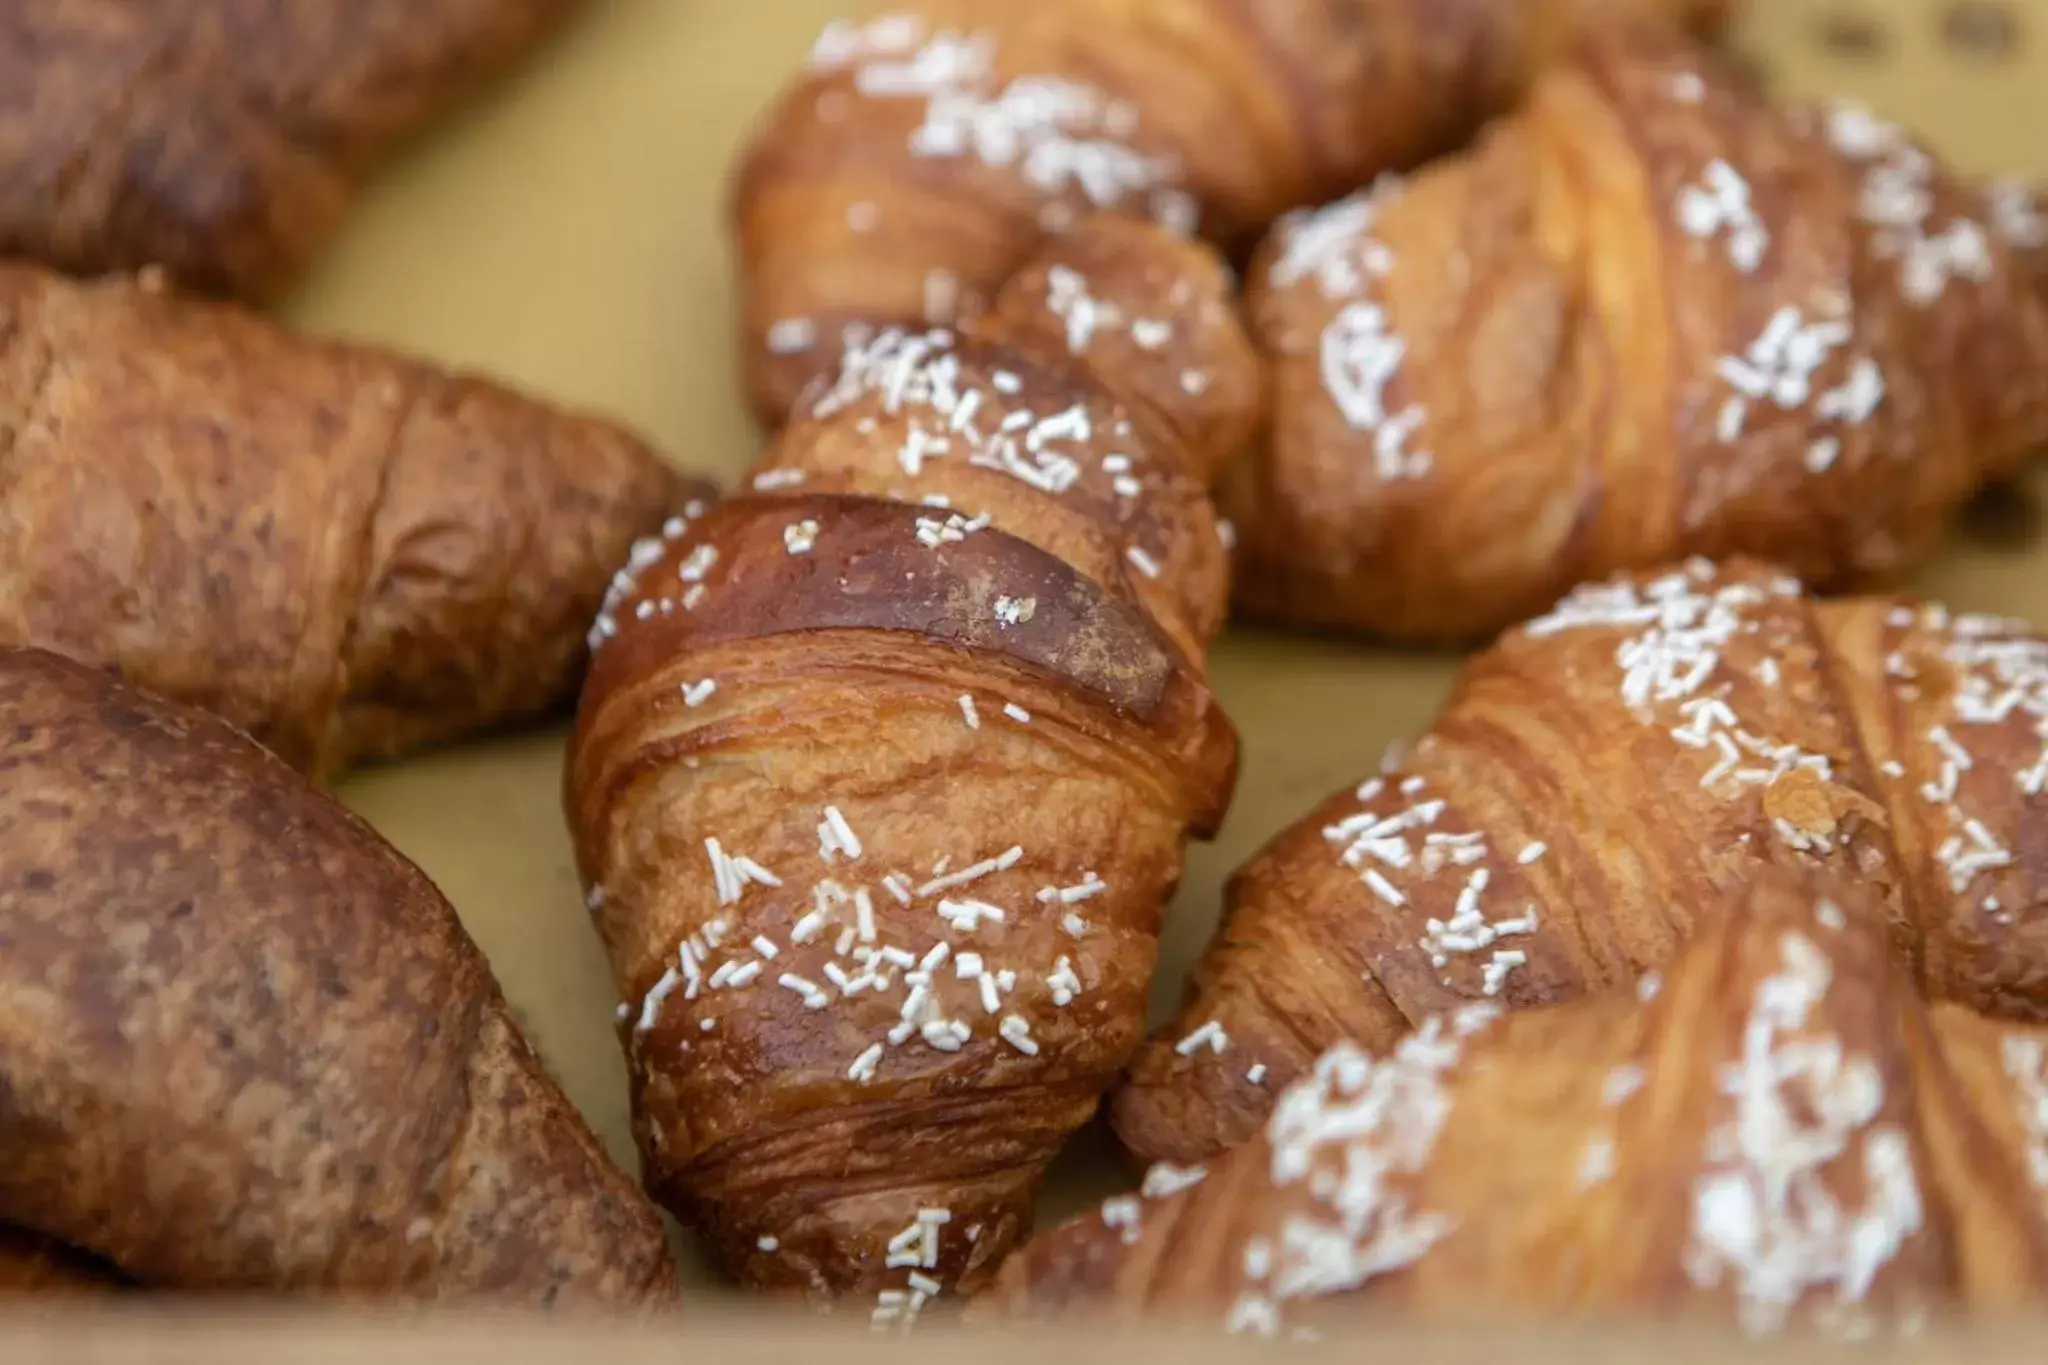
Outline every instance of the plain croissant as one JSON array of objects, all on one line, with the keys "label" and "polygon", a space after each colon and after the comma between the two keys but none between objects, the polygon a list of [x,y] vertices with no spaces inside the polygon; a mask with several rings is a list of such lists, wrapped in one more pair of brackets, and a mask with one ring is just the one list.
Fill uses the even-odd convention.
[{"label": "plain croissant", "polygon": [[[226,724],[44,651],[0,649],[0,1037],[0,1221],[102,1259],[145,1288],[297,1292],[615,1308],[664,1305],[675,1296],[674,1269],[658,1213],[607,1156],[520,1035],[482,957],[429,881],[361,822]],[[58,1250],[10,1236],[0,1261],[61,1284],[93,1273]]]},{"label": "plain croissant", "polygon": [[157,266],[185,288],[263,301],[292,284],[339,225],[360,181],[409,137],[542,42],[583,0],[172,0],[10,0],[0,18],[0,254],[32,258],[80,275]]},{"label": "plain croissant", "polygon": [[1752,1333],[1798,1324],[1849,1334],[1913,1326],[1932,1313],[2036,1311],[2048,1296],[2048,1029],[1995,1022],[1956,1003],[1925,1004],[1889,949],[1883,906],[1854,886],[1771,873],[1675,960],[1662,980],[1557,1008],[1513,1014],[1481,1002],[1432,1018],[1383,1054],[1339,1043],[1282,1094],[1262,1133],[1212,1167],[1155,1172],[1152,1197],[1122,1196],[1085,1221],[1039,1239],[1005,1269],[995,1301],[1021,1313],[1099,1311],[1191,1317],[1269,1336],[1387,1310],[1460,1321],[1569,1316],[1733,1318]]},{"label": "plain croissant", "polygon": [[1144,1159],[1201,1160],[1253,1133],[1281,1088],[1339,1038],[1382,1052],[1421,1019],[1470,1000],[1524,1007],[1578,998],[1664,967],[1718,888],[1743,885],[1768,864],[1823,865],[1874,889],[1915,979],[1931,994],[2002,1016],[2048,1020],[2048,642],[2017,623],[1951,613],[1894,596],[1818,601],[1777,571],[1739,560],[1719,569],[1702,562],[1585,587],[1469,664],[1427,735],[1383,774],[1337,796],[1273,842],[1231,880],[1226,921],[1195,973],[1182,1015],[1139,1053],[1111,1115],[1124,1144]]},{"label": "plain croissant", "polygon": [[1238,468],[1222,503],[1242,534],[1239,604],[1262,619],[1418,641],[1480,638],[1536,613],[1578,582],[1688,557],[1748,553],[1787,565],[1822,590],[1879,585],[1925,557],[1962,501],[2048,441],[2048,215],[2017,185],[1965,186],[1899,131],[1855,106],[1774,111],[1695,45],[1633,27],[1591,37],[1468,153],[1283,224],[1252,268],[1249,291],[1256,335],[1271,364],[1274,420],[1269,447]]},{"label": "plain croissant", "polygon": [[627,546],[706,489],[675,474],[633,436],[603,421],[563,414],[509,390],[369,349],[300,338],[253,314],[118,280],[79,285],[31,267],[0,267],[0,644],[43,646],[89,662],[111,661],[153,691],[221,713],[297,766],[325,776],[352,762],[452,738],[548,710],[572,698],[585,661],[583,632]]},{"label": "plain croissant", "polygon": [[1194,465],[1209,444],[1149,415],[1142,399],[1164,377],[1199,374],[1209,395],[1256,393],[1249,351],[1229,308],[1227,275],[1210,255],[1137,223],[1105,221],[1079,231],[1019,275],[972,331],[873,334],[809,400],[739,495],[638,549],[605,613],[571,748],[566,801],[591,908],[614,961],[648,1187],[748,1283],[771,1288],[875,1295],[877,1321],[908,1321],[941,1289],[980,1283],[1028,1224],[1034,1185],[1140,1041],[1146,990],[1186,837],[1215,829],[1235,780],[1236,738],[1203,681],[1203,646],[1223,617],[1226,555]]},{"label": "plain croissant", "polygon": [[837,371],[847,324],[923,327],[974,316],[1043,240],[1096,211],[1120,211],[1199,233],[1228,248],[1251,244],[1281,212],[1341,195],[1382,171],[1449,150],[1522,91],[1532,71],[1582,30],[1623,19],[1682,21],[1704,30],[1718,22],[1727,0],[1283,0],[915,0],[862,23],[836,23],[819,38],[803,76],[766,118],[736,171],[733,193],[741,259],[744,360],[754,406],[771,426],[786,418],[806,382]]}]

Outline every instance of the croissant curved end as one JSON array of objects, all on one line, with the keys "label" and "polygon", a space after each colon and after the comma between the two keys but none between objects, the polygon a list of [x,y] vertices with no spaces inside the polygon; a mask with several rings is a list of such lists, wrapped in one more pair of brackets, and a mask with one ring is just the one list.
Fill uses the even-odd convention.
[{"label": "croissant curved end", "polygon": [[1027,1317],[1074,1311],[1215,1321],[1258,1336],[1355,1323],[1365,1310],[1441,1318],[1493,1311],[1540,1318],[1631,1315],[1733,1321],[1754,1334],[1802,1325],[1854,1334],[1911,1329],[1931,1312],[2038,1307],[2048,1289],[2048,1033],[1922,1000],[1891,943],[1883,904],[1853,881],[1812,869],[1765,871],[1719,906],[1698,906],[1703,928],[1660,976],[1568,1005],[1513,1013],[1482,1004],[1431,1017],[1384,1052],[1337,1043],[1284,1092],[1263,1130],[1243,1147],[1035,1240],[999,1271],[983,1313]]},{"label": "croissant curved end", "polygon": [[309,1291],[433,1300],[619,1308],[666,1306],[677,1293],[673,1263],[659,1215],[613,1163],[521,1036],[482,956],[427,878],[352,815],[228,724],[43,650],[0,649],[0,726],[9,736],[0,808],[9,871],[0,882],[0,920],[11,948],[0,963],[9,1026],[0,1032],[10,1097],[1,1118],[0,1204],[10,1222],[102,1259],[144,1286],[191,1290]]}]

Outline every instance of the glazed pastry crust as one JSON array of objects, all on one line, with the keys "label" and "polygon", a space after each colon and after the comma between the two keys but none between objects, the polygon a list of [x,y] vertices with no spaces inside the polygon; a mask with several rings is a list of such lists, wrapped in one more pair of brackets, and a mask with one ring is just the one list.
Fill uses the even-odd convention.
[{"label": "glazed pastry crust", "polygon": [[1281,224],[1250,270],[1250,307],[1274,385],[1271,442],[1237,470],[1222,502],[1243,536],[1238,606],[1271,622],[1414,641],[1473,641],[1537,613],[1576,583],[1694,555],[1768,557],[1829,590],[1879,585],[1925,558],[1964,499],[2048,441],[2048,216],[2016,185],[1968,185],[1896,129],[1853,106],[1779,111],[1764,104],[1701,48],[1627,28],[1586,40],[1468,152]]},{"label": "glazed pastry crust", "polygon": [[1266,1130],[1210,1168],[1155,1175],[1154,1197],[1130,1196],[1035,1242],[1006,1267],[986,1312],[1185,1317],[1267,1335],[1341,1321],[1366,1309],[1444,1320],[1579,1318],[1734,1319],[1753,1333],[1797,1325],[1850,1333],[1913,1326],[1931,1314],[2030,1310],[2048,1290],[2048,1032],[1923,1000],[1891,947],[1880,902],[1829,876],[1770,871],[1718,915],[1697,904],[1704,928],[1661,979],[1557,1008],[1511,1013],[1481,1002],[1433,1019],[1383,1054],[1340,1043],[1284,1094]]},{"label": "glazed pastry crust", "polygon": [[750,395],[764,422],[780,425],[808,383],[838,368],[845,326],[941,326],[977,316],[1027,257],[1092,212],[1118,212],[1198,233],[1228,250],[1249,245],[1281,212],[1342,194],[1378,174],[1449,150],[1520,94],[1532,73],[1582,30],[1624,20],[1715,26],[1725,0],[946,0],[883,6],[869,22],[835,24],[820,37],[807,68],[763,121],[733,175],[733,206],[742,267],[742,345]]},{"label": "glazed pastry crust", "polygon": [[[646,1182],[746,1284],[827,1297],[866,1293],[880,1322],[906,1322],[940,1291],[981,1283],[1028,1226],[1033,1187],[1140,1041],[1146,990],[1186,839],[1215,831],[1235,780],[1237,739],[1206,684],[1202,659],[1226,600],[1226,552],[1197,471],[1219,427],[1255,422],[1256,373],[1214,258],[1145,226],[1105,219],[1085,226],[1022,272],[971,330],[873,334],[811,395],[739,494],[639,547],[606,603],[571,751],[565,798],[593,913],[616,967]],[[1144,346],[1109,318],[1159,280],[1180,322]],[[1158,375],[1210,374],[1212,422],[1149,407]]]},{"label": "glazed pastry crust", "polygon": [[157,266],[185,288],[257,301],[271,299],[293,283],[336,230],[360,182],[400,144],[541,42],[579,6],[580,0],[112,0],[14,0],[0,18],[0,252],[84,275]]},{"label": "glazed pastry crust", "polygon": [[1694,930],[1696,909],[1774,865],[1825,866],[1874,890],[1911,974],[1930,994],[2004,1017],[2048,1019],[2048,928],[2038,867],[2048,852],[2048,644],[2023,624],[1959,615],[1903,597],[1815,599],[1782,573],[1745,560],[1717,568],[1702,561],[1586,587],[1470,663],[1427,735],[1383,773],[1331,799],[1276,839],[1230,881],[1225,923],[1194,973],[1182,1014],[1141,1050],[1111,1110],[1122,1141],[1144,1160],[1200,1161],[1254,1133],[1285,1084],[1340,1038],[1380,1052],[1424,1017],[1476,1000],[1521,1008],[1582,998],[1662,968]]},{"label": "glazed pastry crust", "polygon": [[586,663],[582,635],[626,546],[706,488],[675,473],[629,432],[596,419],[560,412],[511,390],[372,349],[304,339],[246,311],[177,297],[143,280],[75,284],[32,267],[0,267],[0,643],[46,647],[90,662],[114,662],[145,687],[223,715],[300,768],[319,774],[530,717],[567,703]]},{"label": "glazed pastry crust", "polygon": [[482,957],[430,882],[358,820],[227,725],[44,651],[0,649],[0,731],[8,735],[0,797],[0,933],[0,1039],[9,1101],[0,1114],[0,1220],[99,1256],[144,1286],[619,1308],[666,1305],[675,1295],[674,1269],[659,1216],[605,1153],[521,1036]]}]

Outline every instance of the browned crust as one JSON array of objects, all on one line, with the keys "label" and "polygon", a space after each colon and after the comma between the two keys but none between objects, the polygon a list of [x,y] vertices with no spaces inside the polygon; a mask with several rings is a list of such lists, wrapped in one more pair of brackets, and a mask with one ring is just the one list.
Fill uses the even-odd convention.
[{"label": "browned crust", "polygon": [[[1692,555],[1770,558],[1829,592],[1886,586],[1925,558],[1962,502],[2048,439],[2048,306],[2032,255],[2005,235],[1984,194],[1896,130],[1837,122],[1832,110],[1773,108],[1709,53],[1672,36],[1623,27],[1587,38],[1474,146],[1377,195],[1364,228],[1347,235],[1342,209],[1276,232],[1253,265],[1249,293],[1256,337],[1272,368],[1270,445],[1241,469],[1222,502],[1243,536],[1238,609],[1273,622],[1416,642],[1484,641],[1586,580]],[[1773,382],[1746,377],[1790,326],[1809,352]],[[1718,212],[1711,193],[1739,196],[1744,228],[1701,225]],[[1316,230],[1337,237],[1315,270],[1296,271]],[[1921,212],[1910,233],[1894,219]]]},{"label": "browned crust", "polygon": [[[1378,1313],[1442,1320],[1646,1317],[1740,1321],[1753,1332],[1819,1323],[1905,1329],[1929,1313],[2030,1311],[2048,1291],[2048,1204],[2033,1173],[2042,1132],[2036,1110],[2048,1033],[1923,1001],[1888,945],[1884,907],[1850,882],[1780,870],[1692,909],[1704,927],[1655,986],[1522,1013],[1443,1016],[1393,1054],[1336,1049],[1288,1097],[1270,1129],[1212,1164],[1190,1189],[1112,1206],[1038,1239],[1006,1264],[977,1316],[1170,1317],[1274,1334]],[[1751,1260],[1760,1245],[1823,1247],[1854,1225],[1860,1239],[1846,1269],[1820,1250],[1786,1263]],[[1836,1222],[1775,1191],[1791,1169],[1803,1169]],[[1753,1214],[1738,1232],[1721,1216],[1729,1202]],[[1373,1070],[1407,1079],[1393,1090],[1363,1080]],[[1801,1051],[1832,1059],[1801,1076]]]},{"label": "browned crust", "polygon": [[297,765],[318,773],[546,713],[572,698],[584,664],[583,631],[628,544],[701,489],[622,428],[382,351],[302,338],[256,315],[116,278],[85,286],[19,265],[0,270],[0,640],[117,664],[144,686],[221,714]]},{"label": "browned crust", "polygon": [[[1902,960],[1929,994],[2009,1019],[2048,1019],[2048,826],[2038,784],[2048,782],[2041,710],[2048,710],[2048,640],[2018,624],[1954,619],[1938,606],[1890,596],[1816,600],[1767,565],[1741,560],[1620,576],[1607,587],[1643,594],[1680,579],[1701,605],[1736,591],[1740,632],[1714,645],[1699,690],[1637,709],[1624,701],[1621,652],[1654,659],[1649,624],[1553,628],[1541,620],[1471,660],[1426,735],[1385,773],[1332,798],[1278,836],[1231,880],[1218,937],[1195,968],[1181,1013],[1141,1048],[1110,1108],[1114,1129],[1140,1160],[1202,1161],[1256,1132],[1279,1090],[1339,1037],[1382,1050],[1427,1016],[1478,999],[1522,1009],[1576,1000],[1658,971],[1694,933],[1699,907],[1780,865],[1827,867],[1869,891]],[[1536,921],[1496,940],[1468,924],[1435,962],[1429,942],[1457,920],[1468,895],[1486,923]],[[1414,818],[1383,852],[1352,850],[1352,837],[1382,817]],[[1213,1020],[1230,1042],[1222,1051],[1176,1045]],[[1509,952],[1490,986],[1485,972],[1496,950]],[[1969,724],[1958,709],[1961,696],[1978,698]]]},{"label": "browned crust", "polygon": [[530,1305],[658,1306],[674,1297],[674,1271],[659,1216],[613,1163],[521,1038],[485,962],[428,879],[361,822],[226,724],[44,651],[0,649],[0,866],[0,990],[7,1103],[0,1106],[0,1217],[103,1257],[144,1285],[173,1289],[332,1293]]},{"label": "browned crust", "polygon": [[[865,96],[848,70],[806,68],[765,118],[733,172],[731,198],[742,263],[742,346],[749,397],[766,425],[780,425],[807,383],[837,366],[841,329],[848,323],[913,326],[954,321],[927,310],[927,281],[939,273],[964,313],[979,311],[1057,224],[1097,208],[1142,216],[1160,212],[1159,191],[1186,193],[1195,203],[1203,236],[1229,249],[1251,240],[1282,211],[1328,197],[1449,148],[1522,91],[1531,72],[1580,30],[1618,21],[1686,22],[1709,29],[1726,7],[1725,0],[1552,0],[1537,4],[1484,0],[1298,0],[1255,4],[1244,0],[925,0],[887,8],[923,20],[928,30],[993,37],[989,92],[1016,78],[1054,77],[1095,89],[1130,118],[1111,120],[1120,136],[1089,128],[1082,139],[1126,144],[1131,153],[1172,169],[1141,189],[1089,195],[1072,182],[1034,185],[1018,163],[990,167],[974,159],[912,155],[909,139],[924,115],[921,100]],[[778,354],[766,344],[771,327],[791,317],[812,320],[820,341],[808,351]]]},{"label": "browned crust", "polygon": [[[1208,835],[1219,824],[1236,777],[1238,736],[1204,681],[1145,613],[1044,551],[991,527],[935,548],[918,540],[918,523],[932,520],[932,509],[882,499],[839,495],[797,495],[772,498],[739,497],[711,506],[637,575],[634,591],[608,609],[622,627],[619,639],[599,649],[581,705],[572,756],[620,727],[606,712],[631,714],[641,681],[669,674],[668,662],[728,645],[786,635],[854,630],[911,637],[920,645],[983,656],[1074,690],[1176,758],[1195,833]],[[701,546],[714,547],[719,557],[701,578],[706,605],[681,610],[677,567]],[[819,527],[812,551],[790,555],[784,528],[809,520]],[[1006,625],[995,611],[999,598],[1034,602],[1030,618]],[[613,775],[616,784],[676,756],[653,753]],[[642,602],[677,607],[636,620]],[[592,788],[593,811],[616,797]]]},{"label": "browned crust", "polygon": [[0,251],[83,274],[158,266],[188,288],[257,300],[272,298],[292,283],[336,229],[360,180],[411,136],[541,43],[582,4],[579,0],[317,0],[282,7],[259,0],[18,0],[0,18]]},{"label": "browned crust", "polygon": [[[1256,412],[1259,378],[1214,254],[1147,226],[1094,218],[1040,254],[968,325],[866,334],[754,470],[748,495],[682,516],[635,549],[600,614],[563,793],[591,912],[614,963],[646,1186],[703,1234],[720,1264],[748,1285],[835,1300],[867,1292],[880,1321],[908,1320],[933,1296],[979,1285],[1029,1225],[1035,1185],[1142,1039],[1145,997],[1187,838],[1217,828],[1234,781],[1238,740],[1204,681],[1203,657],[1227,596],[1227,549],[1201,480]],[[1169,416],[1159,398],[1169,385],[1209,396]]]}]

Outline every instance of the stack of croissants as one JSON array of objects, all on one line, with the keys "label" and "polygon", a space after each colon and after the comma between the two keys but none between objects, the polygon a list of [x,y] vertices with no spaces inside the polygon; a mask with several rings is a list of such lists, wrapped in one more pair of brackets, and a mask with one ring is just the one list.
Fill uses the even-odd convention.
[{"label": "stack of croissants", "polygon": [[[0,820],[0,1289],[21,1296],[209,1291],[666,1312],[678,1294],[664,1207],[741,1283],[906,1329],[960,1297],[977,1325],[1094,1312],[1298,1338],[1374,1315],[1664,1315],[1858,1333],[2048,1302],[2048,634],[1901,594],[1961,506],[2048,446],[2048,212],[2022,184],[1968,179],[1868,109],[1773,106],[1719,47],[1729,0],[917,0],[827,29],[734,168],[742,369],[767,452],[724,496],[619,426],[420,360],[298,334],[261,312],[303,274],[384,157],[571,20],[578,0],[22,0],[0,26]],[[573,709],[563,797],[590,918],[614,964],[641,1179],[619,1170],[528,1044],[480,952],[429,879],[320,787],[356,767]],[[1282,834],[1239,871],[1177,1017],[1147,1037],[1144,1011],[1187,840],[1213,836],[1230,806],[1241,743],[1207,677],[1207,652],[1233,610],[1240,620],[1476,653],[1427,732]],[[1132,1164],[1134,1191],[1033,1238],[1033,1197],[1051,1161],[1101,1113]]]}]

